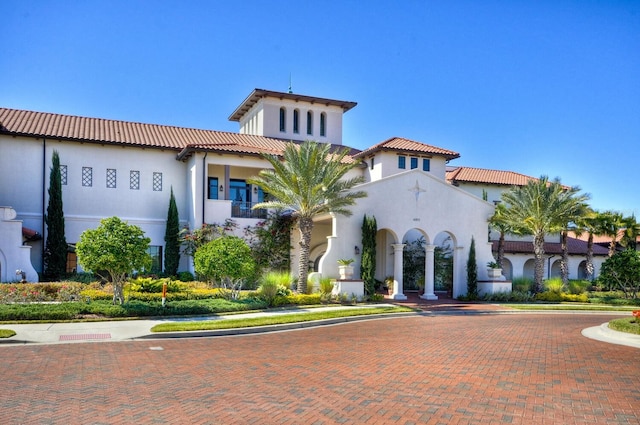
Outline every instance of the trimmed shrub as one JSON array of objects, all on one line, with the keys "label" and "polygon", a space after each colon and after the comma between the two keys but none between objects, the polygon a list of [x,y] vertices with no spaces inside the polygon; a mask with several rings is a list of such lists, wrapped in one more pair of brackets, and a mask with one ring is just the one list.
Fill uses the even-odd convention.
[{"label": "trimmed shrub", "polygon": [[587,294],[571,294],[559,292],[546,291],[541,293],[536,294],[535,299],[539,301],[552,302],[573,302],[588,303],[589,301]]},{"label": "trimmed shrub", "polygon": [[321,303],[321,296],[319,293],[311,294],[300,294],[295,293],[285,296],[277,296],[273,301],[273,306],[301,305],[312,305]]}]

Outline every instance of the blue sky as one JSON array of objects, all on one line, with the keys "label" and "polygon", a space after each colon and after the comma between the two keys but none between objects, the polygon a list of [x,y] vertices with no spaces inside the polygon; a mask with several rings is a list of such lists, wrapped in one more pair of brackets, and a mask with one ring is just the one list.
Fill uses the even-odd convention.
[{"label": "blue sky", "polygon": [[640,159],[640,1],[518,1],[300,1],[74,1],[1,0],[0,5],[0,106],[40,111],[237,132],[237,123],[227,121],[230,114],[254,88],[287,91],[290,75],[295,93],[359,102],[344,118],[344,144],[362,149],[396,135],[457,151],[462,156],[450,164],[515,171],[532,176],[559,177],[564,184],[577,185],[592,196],[591,205],[598,210],[612,209],[640,216],[639,171]]}]

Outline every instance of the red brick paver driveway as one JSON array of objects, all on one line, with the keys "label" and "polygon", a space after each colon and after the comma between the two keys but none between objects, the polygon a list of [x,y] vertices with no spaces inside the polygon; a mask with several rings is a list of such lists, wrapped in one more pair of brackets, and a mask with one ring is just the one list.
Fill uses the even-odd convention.
[{"label": "red brick paver driveway", "polygon": [[581,314],[423,316],[369,321],[270,334],[218,338],[0,347],[0,424],[423,424],[640,424],[640,350],[586,339],[579,333],[583,328],[598,325],[611,319],[605,316]]}]

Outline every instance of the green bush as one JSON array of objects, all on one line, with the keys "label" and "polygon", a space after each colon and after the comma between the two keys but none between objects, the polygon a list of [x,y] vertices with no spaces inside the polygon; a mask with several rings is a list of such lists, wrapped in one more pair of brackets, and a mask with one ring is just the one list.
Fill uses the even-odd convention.
[{"label": "green bush", "polygon": [[564,284],[561,278],[559,277],[554,277],[552,278],[546,279],[544,282],[544,287],[547,292],[551,292],[559,294],[563,292],[565,288],[564,289]]},{"label": "green bush", "polygon": [[512,292],[527,293],[532,292],[533,285],[534,283],[533,279],[528,278],[523,276],[519,276],[512,279]]},{"label": "green bush", "polygon": [[536,300],[532,292],[525,292],[513,291],[511,292],[499,292],[491,294],[485,294],[481,299],[482,301],[503,302],[532,302]]},{"label": "green bush", "polygon": [[130,280],[129,286],[125,290],[127,289],[138,292],[155,293],[162,293],[164,283],[167,283],[167,292],[183,292],[189,287],[182,282],[173,280],[169,278],[154,279],[149,277],[145,278],[139,278]]},{"label": "green bush", "polygon": [[319,293],[311,294],[300,294],[295,293],[285,296],[277,296],[273,301],[273,306],[302,305],[312,305],[321,303],[321,297]]},{"label": "green bush", "polygon": [[190,272],[188,271],[178,272],[178,279],[183,282],[190,282],[195,280],[195,278],[193,274]]},{"label": "green bush", "polygon": [[251,254],[251,250],[244,240],[238,237],[232,236],[222,236],[204,245],[197,250],[194,257],[194,263],[197,274],[205,277],[209,280],[220,283],[225,278],[230,278],[231,280],[246,279],[254,275],[255,267],[255,263]]},{"label": "green bush", "polygon": [[588,303],[589,301],[587,294],[570,294],[566,293],[549,291],[547,291],[540,293],[536,294],[535,299],[539,301],[552,302],[575,302]]},{"label": "green bush", "polygon": [[333,281],[329,278],[322,278],[320,281],[319,287],[321,295],[322,294],[329,294],[332,292],[334,285]]},{"label": "green bush", "polygon": [[285,272],[272,271],[265,274],[260,278],[260,284],[257,290],[257,294],[271,306],[276,296],[286,296],[291,294],[290,287],[292,279],[291,275],[289,273]]},{"label": "green bush", "polygon": [[584,294],[591,285],[591,282],[587,280],[569,280],[568,285],[568,289],[569,293],[574,294]]}]

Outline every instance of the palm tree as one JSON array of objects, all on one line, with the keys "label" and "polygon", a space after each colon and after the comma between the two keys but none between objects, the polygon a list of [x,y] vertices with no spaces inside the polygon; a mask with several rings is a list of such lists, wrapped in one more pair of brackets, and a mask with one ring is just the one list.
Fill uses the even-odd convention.
[{"label": "palm tree", "polygon": [[527,185],[515,187],[502,194],[502,201],[507,204],[505,219],[510,223],[515,234],[532,235],[535,261],[534,274],[535,287],[537,292],[541,292],[543,288],[544,260],[544,250],[545,234],[561,231],[565,224],[565,220],[575,208],[576,200],[583,197],[576,197],[580,189],[576,187],[568,188],[562,185],[557,178],[550,182],[547,176],[543,176],[539,179],[528,181]]},{"label": "palm tree", "polygon": [[498,268],[503,268],[502,264],[504,257],[504,251],[505,235],[513,232],[513,228],[510,223],[506,218],[507,211],[506,213],[507,206],[503,203],[499,203],[496,207],[493,215],[489,221],[490,226],[499,232],[500,234],[498,241],[498,249],[496,261]]},{"label": "palm tree", "polygon": [[[581,222],[588,214],[589,208],[586,202],[590,197],[588,194],[576,194],[568,198],[563,212],[559,215],[558,219],[561,226],[561,247],[562,251],[561,268],[561,278],[564,285],[568,284],[569,271],[568,268],[568,233],[570,230],[575,231]],[[579,188],[575,188],[579,191]]]},{"label": "palm tree", "polygon": [[366,191],[349,191],[355,186],[363,182],[363,177],[344,178],[358,163],[347,158],[349,150],[345,148],[335,152],[330,152],[331,145],[312,141],[307,141],[299,145],[290,142],[284,150],[283,158],[273,155],[263,155],[274,168],[261,170],[258,176],[249,180],[250,183],[257,185],[270,195],[271,200],[257,204],[252,208],[278,208],[292,211],[300,232],[300,246],[298,268],[298,292],[304,293],[306,289],[311,236],[314,224],[313,219],[317,215],[329,213],[352,215],[348,207],[354,204],[356,199],[366,197]]},{"label": "palm tree", "polygon": [[576,226],[573,230],[576,236],[581,236],[585,231],[588,235],[587,242],[586,265],[586,280],[592,280],[594,275],[593,253],[594,239],[594,235],[600,235],[600,230],[598,226],[598,212],[590,208],[588,208],[584,215],[576,224]]},{"label": "palm tree", "polygon": [[608,255],[609,257],[613,256],[616,250],[617,242],[617,238],[620,231],[624,226],[623,215],[619,212],[610,210],[598,214],[598,226],[602,235],[611,237]]},{"label": "palm tree", "polygon": [[640,223],[637,222],[634,213],[632,215],[624,218],[623,223],[624,231],[620,240],[620,244],[627,249],[636,250],[637,246],[637,239],[640,234]]}]

